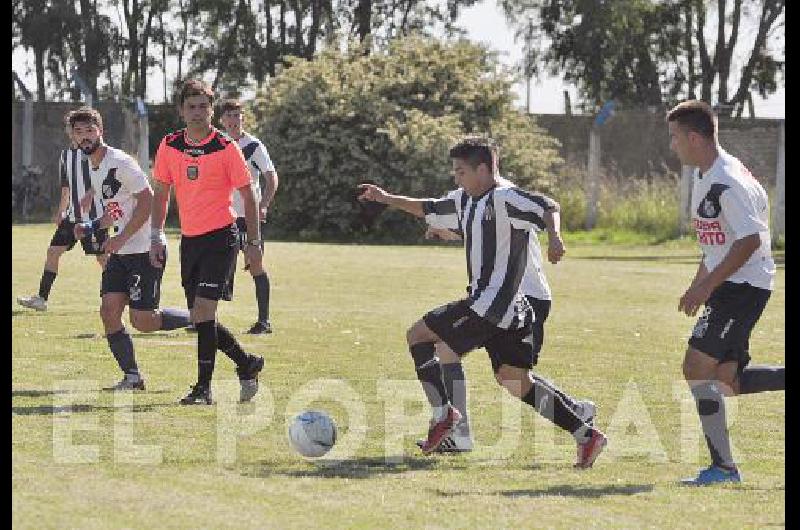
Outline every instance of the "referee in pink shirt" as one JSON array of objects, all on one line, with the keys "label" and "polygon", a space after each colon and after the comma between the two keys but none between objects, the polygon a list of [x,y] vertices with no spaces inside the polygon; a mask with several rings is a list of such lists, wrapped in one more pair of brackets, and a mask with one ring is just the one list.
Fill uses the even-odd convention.
[{"label": "referee in pink shirt", "polygon": [[238,190],[244,201],[248,245],[245,251],[249,261],[261,260],[258,214],[251,186],[251,177],[241,150],[235,141],[212,126],[214,92],[200,80],[187,80],[179,93],[178,109],[187,127],[166,136],[160,143],[153,168],[154,192],[152,213],[151,262],[158,267],[166,252],[166,238],[163,230],[170,193],[174,186],[182,237],[180,244],[181,279],[191,317],[197,332],[198,374],[197,382],[180,402],[186,405],[213,403],[210,385],[214,370],[216,350],[221,350],[234,361],[240,382],[240,402],[250,401],[258,390],[258,375],[264,364],[264,358],[246,353],[228,329],[215,320],[219,299],[227,299],[227,285],[235,268],[239,236],[231,198],[233,190]]}]

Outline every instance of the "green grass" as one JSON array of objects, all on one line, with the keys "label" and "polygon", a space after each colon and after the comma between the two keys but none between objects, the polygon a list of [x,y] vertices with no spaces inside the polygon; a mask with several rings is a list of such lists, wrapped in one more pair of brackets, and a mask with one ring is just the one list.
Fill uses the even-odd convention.
[{"label": "green grass", "polygon": [[[575,396],[594,400],[599,405],[599,424],[612,440],[591,471],[572,470],[575,448],[571,438],[505,396],[494,381],[485,352],[476,350],[465,359],[476,451],[469,455],[421,457],[413,443],[426,430],[426,408],[404,342],[405,329],[428,309],[463,294],[465,275],[462,250],[449,246],[410,247],[269,243],[266,261],[271,272],[273,336],[238,336],[247,349],[267,357],[261,392],[253,405],[235,405],[235,378],[231,361],[219,354],[215,374],[216,407],[183,408],[175,404],[195,378],[195,337],[180,331],[133,335],[149,392],[116,398],[106,393],[69,390],[69,384],[91,389],[117,381],[117,368],[103,338],[78,338],[87,333],[103,334],[98,312],[99,267],[75,250],[65,255],[46,314],[20,309],[12,298],[12,524],[20,528],[150,528],[601,527],[762,527],[785,525],[785,463],[784,393],[768,393],[730,400],[732,438],[746,483],[696,490],[675,485],[707,461],[691,404],[682,422],[682,398],[688,397],[680,370],[685,341],[694,321],[677,312],[677,301],[696,268],[697,249],[687,242],[657,246],[586,245],[576,241],[561,264],[545,267],[556,296],[538,371]],[[323,408],[337,420],[342,437],[337,450],[348,451],[348,440],[362,433],[364,443],[338,465],[309,463],[291,451],[286,440],[286,416],[304,408]],[[36,291],[51,225],[13,226],[12,291],[14,296]],[[785,269],[780,265],[774,294],[751,339],[755,363],[785,363]],[[256,316],[250,276],[239,270],[235,301],[221,305],[220,320],[240,333]],[[164,306],[181,306],[176,239],[172,237],[162,299]],[[97,458],[88,464],[69,461],[67,432],[73,445],[96,446]],[[303,402],[303,386],[322,379],[332,380],[319,400]],[[351,418],[337,399],[348,399],[351,407],[363,406],[364,422]],[[407,420],[399,421],[394,408],[402,401]],[[234,451],[229,441],[240,430]]]}]

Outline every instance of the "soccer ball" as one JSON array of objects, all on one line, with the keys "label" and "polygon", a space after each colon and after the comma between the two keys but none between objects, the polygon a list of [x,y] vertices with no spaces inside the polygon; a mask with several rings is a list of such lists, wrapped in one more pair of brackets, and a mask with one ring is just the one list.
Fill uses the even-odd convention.
[{"label": "soccer ball", "polygon": [[301,455],[307,457],[319,457],[324,455],[332,448],[336,441],[337,430],[335,422],[324,412],[316,411],[305,411],[294,418],[289,428],[288,436],[291,446]]}]

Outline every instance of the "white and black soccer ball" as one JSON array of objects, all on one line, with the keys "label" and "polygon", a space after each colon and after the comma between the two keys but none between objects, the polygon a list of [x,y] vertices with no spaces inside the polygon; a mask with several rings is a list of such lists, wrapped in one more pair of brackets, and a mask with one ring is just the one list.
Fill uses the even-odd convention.
[{"label": "white and black soccer ball", "polygon": [[337,433],[336,423],[324,412],[318,411],[305,411],[295,417],[289,427],[288,436],[291,446],[300,454],[305,457],[319,457],[325,455],[332,448],[336,441]]}]

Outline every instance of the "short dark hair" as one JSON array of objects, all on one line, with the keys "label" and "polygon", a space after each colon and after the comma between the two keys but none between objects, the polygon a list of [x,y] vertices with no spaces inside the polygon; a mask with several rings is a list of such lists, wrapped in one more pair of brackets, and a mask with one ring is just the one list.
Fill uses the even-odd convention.
[{"label": "short dark hair", "polygon": [[201,80],[195,79],[190,79],[184,82],[178,95],[178,106],[181,107],[186,99],[193,96],[202,95],[208,97],[210,103],[213,104],[214,100],[214,93],[213,89]]},{"label": "short dark hair", "polygon": [[225,113],[225,112],[234,110],[238,111],[242,111],[242,106],[241,102],[237,99],[225,99],[221,104],[219,108],[220,115]]},{"label": "short dark hair", "polygon": [[103,129],[103,122],[102,117],[96,109],[85,106],[69,112],[67,118],[70,127],[74,127],[75,123],[80,122],[87,122],[97,126],[101,129]]},{"label": "short dark hair", "polygon": [[493,170],[493,162],[499,158],[499,149],[496,143],[492,138],[480,136],[469,136],[464,138],[449,150],[449,157],[452,159],[459,159],[464,160],[473,168],[477,168],[481,163],[485,163],[490,170]]},{"label": "short dark hair", "polygon": [[667,122],[676,122],[690,132],[695,132],[707,138],[714,138],[717,132],[717,118],[711,106],[707,103],[701,100],[688,100],[678,104],[669,111],[667,115]]}]

